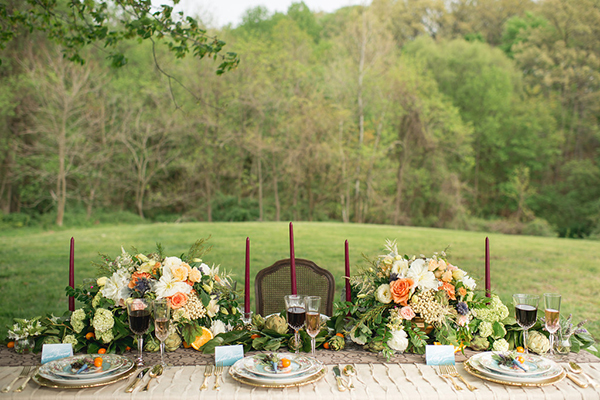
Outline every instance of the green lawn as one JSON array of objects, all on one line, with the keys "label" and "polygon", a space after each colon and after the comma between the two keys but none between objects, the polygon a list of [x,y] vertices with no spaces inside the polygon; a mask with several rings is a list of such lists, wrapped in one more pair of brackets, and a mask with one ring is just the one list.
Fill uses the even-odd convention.
[{"label": "green lawn", "polygon": [[[96,277],[96,270],[92,263],[100,261],[99,252],[115,257],[119,254],[121,245],[127,250],[134,246],[141,251],[148,252],[153,251],[157,242],[162,243],[167,255],[181,255],[197,239],[211,236],[212,251],[203,259],[209,264],[215,263],[232,271],[239,282],[243,282],[245,238],[250,236],[252,275],[280,259],[289,257],[288,223],[259,223],[199,223],[126,225],[52,231],[25,229],[0,232],[0,337],[5,337],[7,326],[14,317],[31,317],[47,312],[61,314],[68,308],[64,288],[68,282],[69,239],[75,237],[76,284],[89,277]],[[595,337],[600,337],[600,320],[598,312],[600,304],[600,255],[598,242],[581,240],[489,234],[491,251],[492,288],[508,304],[513,292],[535,293],[556,292],[563,294],[562,314],[574,313],[574,321],[589,319],[587,327]],[[485,233],[437,229],[337,223],[309,223],[299,222],[294,224],[296,257],[309,259],[334,273],[338,294],[343,285],[344,239],[349,240],[351,268],[366,265],[363,254],[371,258],[381,253],[386,239],[397,239],[399,250],[407,254],[430,254],[448,248],[449,260],[470,273],[483,286]]]}]

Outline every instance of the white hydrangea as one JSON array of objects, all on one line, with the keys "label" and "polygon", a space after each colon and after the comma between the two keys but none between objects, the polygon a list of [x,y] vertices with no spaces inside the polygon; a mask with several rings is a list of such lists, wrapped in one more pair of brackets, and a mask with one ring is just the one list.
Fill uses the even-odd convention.
[{"label": "white hydrangea", "polygon": [[93,319],[92,324],[94,328],[97,332],[105,332],[112,329],[114,325],[114,320],[112,312],[106,309],[102,308],[98,308],[95,314]]},{"label": "white hydrangea", "polygon": [[82,309],[77,309],[72,313],[71,318],[71,324],[73,328],[76,333],[79,333],[84,329],[85,325],[83,321],[84,321],[86,316],[84,310]]},{"label": "white hydrangea", "polygon": [[74,346],[77,345],[78,342],[75,336],[73,335],[66,335],[63,339],[62,343],[71,344]]},{"label": "white hydrangea", "polygon": [[492,350],[495,351],[500,352],[504,352],[509,350],[509,343],[503,338],[498,340],[497,340],[493,343]]},{"label": "white hydrangea", "polygon": [[493,327],[491,323],[486,321],[482,321],[479,326],[479,335],[482,337],[488,337],[492,335],[493,333]]},{"label": "white hydrangea", "polygon": [[107,344],[113,341],[114,339],[114,337],[112,329],[110,329],[110,330],[102,332],[99,332],[100,336],[98,338],[100,341],[101,339],[103,343]]}]

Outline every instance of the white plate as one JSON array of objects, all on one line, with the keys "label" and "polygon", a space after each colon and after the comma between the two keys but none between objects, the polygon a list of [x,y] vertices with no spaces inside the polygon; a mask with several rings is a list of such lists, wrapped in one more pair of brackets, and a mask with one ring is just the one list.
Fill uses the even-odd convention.
[{"label": "white plate", "polygon": [[314,366],[314,362],[312,358],[306,356],[287,353],[274,353],[279,359],[286,358],[290,360],[291,364],[289,368],[275,370],[269,365],[263,364],[262,360],[265,354],[258,354],[243,358],[236,363],[241,363],[239,369],[243,369],[255,375],[271,378],[289,377],[303,374],[309,371]]},{"label": "white plate", "polygon": [[541,375],[549,371],[557,364],[548,359],[532,354],[519,354],[525,358],[525,362],[524,362],[526,370],[521,369],[515,366],[507,366],[499,364],[493,357],[494,353],[492,352],[487,352],[481,354],[478,360],[485,368],[493,372],[507,376],[522,376],[532,377]]},{"label": "white plate", "polygon": [[[94,384],[108,381],[128,372],[133,368],[136,368],[134,362],[127,358],[122,356],[116,356],[123,358],[125,362],[123,366],[119,368],[100,376],[90,376],[76,379],[67,377],[58,376],[48,370],[53,366],[49,366],[52,362],[48,363],[41,367],[38,373],[41,377],[58,384],[67,385],[81,385]],[[68,360],[77,357],[84,357],[82,356],[69,357],[69,358],[56,361],[61,361],[68,362]]]},{"label": "white plate", "polygon": [[[86,355],[80,355],[50,362],[41,367],[43,374],[51,374],[65,378],[74,379],[88,379],[91,377],[98,377],[106,375],[126,366],[128,363],[128,359],[119,355],[109,354],[90,354]],[[92,365],[92,367],[87,370],[77,374],[71,369],[71,364],[75,362],[83,362],[85,361]],[[101,357],[103,361],[102,366],[99,368],[93,366],[95,357]]]},{"label": "white plate", "polygon": [[483,375],[491,378],[505,381],[509,381],[517,383],[527,383],[534,384],[546,381],[560,375],[564,370],[557,364],[549,370],[536,376],[509,376],[505,374],[492,371],[488,369],[480,363],[481,358],[484,357],[485,353],[481,353],[471,357],[468,361],[469,365]]},{"label": "white plate", "polygon": [[238,360],[230,369],[230,373],[234,374],[249,381],[259,384],[272,385],[270,384],[279,385],[283,385],[299,383],[309,379],[320,372],[324,367],[322,363],[315,360],[313,363],[313,367],[304,373],[292,376],[274,376],[270,377],[254,374],[246,369],[243,364],[242,360]]}]

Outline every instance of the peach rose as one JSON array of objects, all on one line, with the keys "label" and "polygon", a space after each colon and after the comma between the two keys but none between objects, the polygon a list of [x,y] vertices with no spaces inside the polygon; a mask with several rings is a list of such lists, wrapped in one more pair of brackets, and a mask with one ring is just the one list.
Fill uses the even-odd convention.
[{"label": "peach rose", "polygon": [[195,283],[200,281],[202,277],[202,273],[195,267],[191,269],[188,275],[188,278],[190,281]]},{"label": "peach rose", "polygon": [[390,290],[392,294],[392,298],[394,302],[401,305],[406,306],[409,297],[410,291],[414,283],[413,279],[407,278],[405,279],[398,279],[390,283]]},{"label": "peach rose", "polygon": [[410,306],[406,306],[401,308],[400,313],[403,319],[408,320],[412,320],[416,315]]},{"label": "peach rose", "polygon": [[448,270],[442,274],[441,280],[445,282],[449,282],[452,280],[453,276],[452,271],[450,270]]},{"label": "peach rose", "polygon": [[438,264],[436,260],[434,259],[429,259],[428,264],[428,271],[433,271],[437,269],[438,268]]},{"label": "peach rose", "polygon": [[183,281],[187,280],[188,274],[188,267],[187,269],[183,263],[182,264],[174,265],[171,266],[171,270],[175,279],[175,280],[183,282]]},{"label": "peach rose", "polygon": [[460,287],[458,290],[458,294],[462,297],[463,297],[467,294],[467,290],[463,287]]},{"label": "peach rose", "polygon": [[178,309],[184,306],[187,302],[188,298],[186,294],[179,292],[178,292],[171,296],[170,300],[171,308],[176,309]]},{"label": "peach rose", "polygon": [[135,286],[138,280],[142,278],[151,279],[152,277],[149,273],[143,272],[134,272],[132,275],[130,282],[128,284],[128,288],[133,289]]},{"label": "peach rose", "polygon": [[456,300],[455,293],[455,288],[452,284],[445,282],[443,284],[438,290],[445,290],[451,300]]}]

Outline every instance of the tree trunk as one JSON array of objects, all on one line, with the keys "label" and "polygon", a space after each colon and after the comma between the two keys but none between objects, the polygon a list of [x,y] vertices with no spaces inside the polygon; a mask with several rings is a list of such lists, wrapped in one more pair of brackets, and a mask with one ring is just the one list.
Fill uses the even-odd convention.
[{"label": "tree trunk", "polygon": [[356,167],[355,196],[355,221],[361,223],[362,222],[360,195],[360,182],[361,160],[361,156],[364,137],[364,107],[362,94],[363,90],[363,83],[365,68],[365,59],[367,40],[366,13],[362,13],[362,31],[359,66],[357,96],[359,123],[359,134],[358,153]]}]

